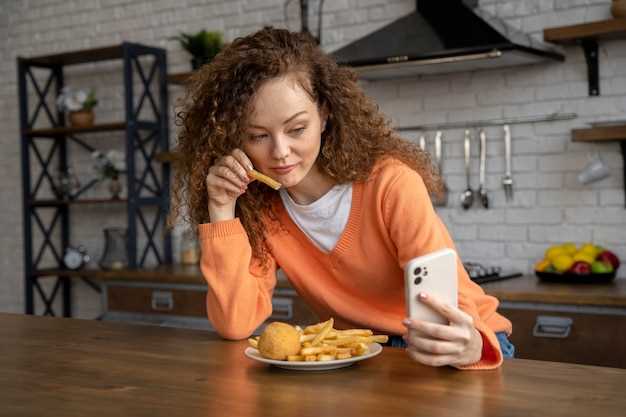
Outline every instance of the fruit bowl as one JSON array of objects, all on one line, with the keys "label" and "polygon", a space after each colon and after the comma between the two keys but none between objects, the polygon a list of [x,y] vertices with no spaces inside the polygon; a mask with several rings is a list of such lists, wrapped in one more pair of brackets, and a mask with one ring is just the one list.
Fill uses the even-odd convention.
[{"label": "fruit bowl", "polygon": [[608,283],[615,279],[616,275],[616,271],[608,273],[603,273],[587,274],[583,275],[579,274],[567,273],[545,272],[535,271],[536,276],[542,281],[546,282],[567,283],[580,283],[589,284]]}]

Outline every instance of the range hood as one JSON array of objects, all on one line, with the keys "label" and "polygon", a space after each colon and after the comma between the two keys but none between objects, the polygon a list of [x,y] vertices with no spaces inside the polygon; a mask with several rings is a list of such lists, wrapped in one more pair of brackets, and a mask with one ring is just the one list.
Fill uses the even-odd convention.
[{"label": "range hood", "polygon": [[339,64],[353,67],[359,74],[361,78],[371,80],[410,77],[421,74],[434,74],[530,64],[548,60],[564,61],[564,57],[557,49],[534,39],[478,8],[478,0],[416,0],[416,11],[370,34],[339,49],[332,54]]}]

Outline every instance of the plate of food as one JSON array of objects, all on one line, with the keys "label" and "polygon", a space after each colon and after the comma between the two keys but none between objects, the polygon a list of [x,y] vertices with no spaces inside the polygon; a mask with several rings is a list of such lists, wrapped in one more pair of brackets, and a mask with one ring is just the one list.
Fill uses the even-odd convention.
[{"label": "plate of food", "polygon": [[245,349],[244,354],[250,359],[288,370],[311,371],[321,371],[341,368],[349,366],[357,362],[371,358],[381,353],[383,349],[381,343],[387,342],[389,336],[383,335],[374,335],[370,329],[356,329],[338,330],[333,328],[334,321],[331,317],[328,321],[302,328],[281,322],[273,322],[264,328],[262,335],[248,339],[250,346]]}]

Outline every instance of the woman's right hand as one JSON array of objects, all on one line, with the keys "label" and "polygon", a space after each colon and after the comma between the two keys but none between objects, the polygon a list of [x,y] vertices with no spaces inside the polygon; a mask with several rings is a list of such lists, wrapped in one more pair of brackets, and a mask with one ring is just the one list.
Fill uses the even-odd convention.
[{"label": "woman's right hand", "polygon": [[210,220],[212,222],[223,220],[234,219],[236,199],[245,192],[250,181],[246,171],[253,169],[253,165],[245,153],[239,149],[234,149],[230,154],[219,159],[214,165],[209,168],[209,172],[206,179],[206,184],[208,195],[208,205]]}]

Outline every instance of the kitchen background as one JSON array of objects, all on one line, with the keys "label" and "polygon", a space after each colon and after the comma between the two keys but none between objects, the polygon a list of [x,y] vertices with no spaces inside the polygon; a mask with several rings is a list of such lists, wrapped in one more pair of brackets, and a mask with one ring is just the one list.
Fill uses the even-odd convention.
[{"label": "kitchen background", "polygon": [[[624,206],[622,163],[618,143],[572,143],[570,129],[585,127],[594,122],[626,118],[626,51],[624,41],[601,41],[600,46],[600,97],[588,97],[587,68],[581,47],[564,47],[565,61],[518,67],[416,77],[411,79],[364,82],[363,86],[398,128],[402,126],[577,112],[578,117],[572,120],[512,125],[514,201],[506,202],[501,182],[504,171],[504,150],[501,127],[487,127],[487,185],[491,198],[491,208],[461,209],[458,196],[465,188],[462,129],[444,131],[444,175],[450,190],[449,206],[437,209],[453,235],[463,259],[531,274],[533,265],[551,244],[565,242],[593,242],[611,249],[622,259],[626,259],[626,210]],[[0,218],[0,311],[24,312],[23,242],[16,57],[45,55],[64,51],[112,45],[130,41],[166,48],[169,74],[190,70],[189,56],[171,36],[203,29],[222,31],[227,42],[268,24],[300,30],[297,2],[284,9],[284,0],[234,1],[182,0],[139,1],[135,0],[1,0],[0,9]],[[609,19],[610,0],[480,0],[479,7],[541,41],[544,28]],[[331,52],[415,10],[415,0],[326,0],[323,12],[322,47]],[[99,121],[117,121],[123,112],[120,61],[68,67],[65,82],[76,87],[95,88],[99,101],[95,114]],[[109,226],[124,226],[125,212],[124,206],[91,206],[73,210],[71,243],[84,245],[96,261],[103,251],[102,228]],[[101,312],[100,297],[78,279],[74,288],[74,317],[93,318]],[[580,185],[576,176],[597,153],[609,165],[610,177],[588,185]],[[87,182],[93,175],[90,156],[73,151],[69,163],[81,182]],[[122,149],[123,140],[118,133],[99,133],[89,142],[101,150]],[[474,139],[472,151],[472,186],[478,187],[478,141]],[[170,86],[170,106],[181,96],[182,88]],[[182,226],[175,230],[174,257],[178,258]],[[105,184],[89,191],[91,196],[107,192]],[[175,139],[174,116],[170,116],[171,144]],[[428,146],[432,151],[434,132],[427,132]],[[416,140],[419,132],[405,131],[406,136]],[[626,277],[626,268],[619,269],[620,279]],[[312,0],[311,8],[316,11],[318,1]]]}]

